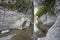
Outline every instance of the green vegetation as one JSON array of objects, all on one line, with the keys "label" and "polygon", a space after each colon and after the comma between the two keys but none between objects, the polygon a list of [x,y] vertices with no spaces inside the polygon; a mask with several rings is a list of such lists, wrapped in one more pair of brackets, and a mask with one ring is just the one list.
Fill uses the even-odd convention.
[{"label": "green vegetation", "polygon": [[9,9],[13,9],[14,7],[11,3],[7,3],[3,2],[2,4],[5,8]]},{"label": "green vegetation", "polygon": [[44,6],[40,6],[38,9],[37,14],[36,12],[36,16],[40,16],[44,13],[46,12],[46,7],[47,9],[46,5],[44,8]]},{"label": "green vegetation", "polygon": [[30,2],[28,5],[25,1],[26,0],[11,0],[14,2],[12,3],[8,2],[8,3],[2,1],[2,3],[0,3],[1,4],[6,8],[9,9],[13,10],[17,10],[21,9],[22,10],[26,8],[30,8],[34,6],[33,5],[31,1]]},{"label": "green vegetation", "polygon": [[45,2],[40,5],[36,14],[36,16],[40,16],[52,10],[50,9],[53,8],[55,3],[55,0],[46,0],[46,2]]}]

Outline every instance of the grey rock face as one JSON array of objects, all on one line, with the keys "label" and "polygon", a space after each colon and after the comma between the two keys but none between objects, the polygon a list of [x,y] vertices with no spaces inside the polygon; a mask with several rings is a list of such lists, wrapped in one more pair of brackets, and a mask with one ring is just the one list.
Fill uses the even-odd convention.
[{"label": "grey rock face", "polygon": [[47,34],[45,40],[60,40],[60,10],[59,12],[60,8],[60,0],[56,0],[56,5],[54,13],[55,13],[57,17],[56,20],[56,21],[53,26],[49,29]]},{"label": "grey rock face", "polygon": [[32,35],[33,40],[37,40],[37,38],[38,38],[36,34],[34,32],[33,37]]},{"label": "grey rock face", "polygon": [[[37,40],[60,40],[60,0],[56,0],[55,9],[54,11],[55,15],[56,16],[51,15],[53,16],[48,15],[44,14],[46,15],[41,16],[39,20],[42,24],[50,26],[53,25],[48,31],[46,37],[44,38],[40,38]],[[35,3],[37,4],[39,3]],[[56,17],[57,15],[57,19]],[[38,6],[39,5],[37,5],[37,6]]]},{"label": "grey rock face", "polygon": [[43,24],[48,26],[52,26],[54,23],[56,19],[56,16],[52,15],[45,14],[43,15],[39,18],[39,22]]},{"label": "grey rock face", "polygon": [[60,15],[60,0],[56,0],[55,8],[54,12],[56,15],[56,16]]},{"label": "grey rock face", "polygon": [[12,34],[14,35],[9,35],[5,37],[0,38],[0,40],[12,40],[10,39],[16,35],[17,34]]},{"label": "grey rock face", "polygon": [[46,36],[46,40],[60,40],[60,16],[58,16],[56,21],[54,25],[49,29],[47,35]]},{"label": "grey rock face", "polygon": [[[17,28],[18,29],[22,29],[22,25],[23,27],[24,28],[25,28],[29,26],[30,26],[31,18],[32,18],[32,14],[30,15],[29,11],[28,13],[27,11],[27,15],[23,13],[20,13],[19,11],[19,13],[15,11],[6,11],[0,10],[1,11],[0,16],[0,30],[9,29]],[[29,14],[30,16],[28,16]],[[30,12],[31,12],[31,11],[30,10]],[[23,26],[23,25],[24,25],[25,26]]]},{"label": "grey rock face", "polygon": [[46,1],[44,0],[34,0],[34,7],[36,7],[41,6],[39,5],[43,3],[42,2]]},{"label": "grey rock face", "polygon": [[48,30],[46,37],[37,39],[40,40],[60,40],[60,15],[59,15],[56,20],[56,21],[52,27]]}]

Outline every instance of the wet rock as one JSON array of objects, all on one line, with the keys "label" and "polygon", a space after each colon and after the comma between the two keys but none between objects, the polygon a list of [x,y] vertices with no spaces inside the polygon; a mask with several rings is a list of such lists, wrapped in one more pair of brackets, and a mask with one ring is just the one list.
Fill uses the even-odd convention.
[{"label": "wet rock", "polygon": [[55,8],[54,12],[56,15],[56,16],[60,15],[60,0],[56,0]]},{"label": "wet rock", "polygon": [[36,33],[33,33],[33,37],[32,35],[33,40],[37,40],[37,38],[38,38]]}]

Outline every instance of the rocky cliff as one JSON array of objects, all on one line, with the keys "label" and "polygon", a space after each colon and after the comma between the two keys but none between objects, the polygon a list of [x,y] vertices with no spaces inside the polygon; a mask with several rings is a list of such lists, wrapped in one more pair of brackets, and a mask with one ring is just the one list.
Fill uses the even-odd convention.
[{"label": "rocky cliff", "polygon": [[[59,15],[60,15],[59,9],[60,10],[60,4],[59,3],[60,3],[60,1],[59,0],[50,0],[51,5],[55,5],[53,7],[52,6],[47,7],[46,10],[44,11],[45,8],[45,6],[43,6],[43,4],[47,6],[50,5],[50,4],[47,4],[48,3],[48,0],[35,0],[35,4],[34,5],[38,7],[35,7],[35,16],[38,13],[39,15],[36,16],[40,16],[38,18],[39,21],[38,21],[39,23],[38,23],[38,27],[37,24],[35,24],[36,26],[34,26],[35,28],[40,29],[40,31],[39,30],[37,31],[38,34],[36,34],[37,35],[39,34],[40,36],[37,36],[37,37],[40,37],[40,38],[38,38],[38,40],[59,40],[60,38],[59,37],[60,35],[59,35],[59,31],[60,29],[59,29]],[[50,9],[50,7],[51,7],[51,10],[48,11],[46,11],[47,10],[47,8]],[[46,37],[44,38],[43,34],[45,34]],[[40,7],[40,9],[39,9],[39,6],[43,6],[43,7]],[[42,34],[42,36],[39,34],[39,32]],[[55,1],[55,3],[53,4],[51,2],[54,2]],[[43,38],[41,38],[43,36]],[[40,1],[40,4],[39,1]],[[40,13],[41,13],[41,16]],[[41,31],[43,31],[41,32]],[[44,32],[42,33],[42,32]],[[50,34],[52,34],[50,35]],[[47,3],[46,3],[47,2]],[[45,3],[46,3],[46,4]],[[42,4],[42,5],[41,5]],[[47,5],[46,4],[47,4]],[[46,11],[46,12],[45,11]],[[42,13],[41,13],[42,12]],[[44,12],[45,12],[45,13]],[[39,31],[39,32],[38,31]]]},{"label": "rocky cliff", "polygon": [[[35,19],[33,17],[35,15],[33,14],[33,3],[32,0],[0,0],[0,40],[32,40],[32,34],[33,32],[32,31],[33,31],[33,19]],[[14,35],[14,36],[11,36],[11,34]],[[14,34],[16,34],[15,36]],[[17,31],[16,30],[17,30]],[[13,38],[12,37],[13,37]],[[20,37],[20,38],[19,37]],[[12,38],[12,39],[11,39]]]},{"label": "rocky cliff", "polygon": [[[12,1],[12,0],[6,0],[6,1],[4,0],[1,2],[6,3],[6,5],[1,3],[0,5],[1,8],[0,8],[0,27],[1,29],[0,30],[3,30],[3,29],[11,29],[11,28],[17,28],[20,29],[19,27],[22,27],[23,26],[25,28],[24,26],[29,26],[33,22],[33,17],[32,16],[33,16],[33,6],[30,8],[30,6],[29,6],[29,9],[28,6],[25,5],[24,8],[19,11],[19,8],[23,7],[22,4],[21,7],[16,6],[16,7],[18,7],[18,9],[15,9],[15,11],[13,11],[13,8],[11,9],[11,7],[10,6],[14,5],[15,6],[16,4],[15,5],[11,3],[15,1]],[[32,2],[30,0],[28,1],[26,0],[26,1],[22,0],[23,1],[25,2],[26,5],[28,3],[29,5],[33,5]],[[25,8],[25,6],[28,8]],[[10,7],[10,9],[7,8]],[[19,3],[17,5],[19,5]],[[10,6],[8,6],[9,4]],[[4,7],[2,8],[2,6]],[[15,0],[18,1],[18,0]],[[9,3],[9,2],[11,2]],[[20,0],[21,1],[21,0]],[[16,3],[17,3],[17,2]],[[21,4],[21,3],[20,3]],[[11,4],[11,5],[10,4]],[[6,6],[6,7],[5,6]],[[7,7],[8,6],[8,7]],[[10,9],[11,9],[11,10]],[[21,29],[22,29],[22,28]]]}]

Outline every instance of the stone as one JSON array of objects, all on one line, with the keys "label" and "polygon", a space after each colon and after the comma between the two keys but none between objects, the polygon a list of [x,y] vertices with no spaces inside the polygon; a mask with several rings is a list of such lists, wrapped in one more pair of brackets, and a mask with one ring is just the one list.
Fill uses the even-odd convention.
[{"label": "stone", "polygon": [[10,31],[8,30],[3,30],[5,31],[1,31],[1,33],[6,33]]},{"label": "stone", "polygon": [[48,40],[60,40],[60,31],[59,33],[60,29],[60,14],[57,18],[55,23],[54,24],[48,31],[45,39]]},{"label": "stone", "polygon": [[10,35],[3,37],[1,37],[0,40],[12,40],[10,39],[16,35],[17,34],[12,34],[14,35]]},{"label": "stone", "polygon": [[[31,16],[33,15],[31,14],[31,16],[27,16],[27,15],[30,15],[31,10],[30,12],[28,12],[28,14],[25,14],[20,12],[18,13],[17,11],[10,11],[10,10],[5,10],[5,11],[2,10],[1,13],[0,13],[1,15],[0,15],[0,32],[1,30],[5,30],[5,29],[14,29],[15,27],[16,29],[22,29],[22,28],[25,28],[31,25],[30,24],[32,21],[31,21],[32,18]],[[23,25],[24,25],[24,26]],[[22,26],[23,26],[23,27]],[[22,27],[22,28],[21,27]]]},{"label": "stone", "polygon": [[47,14],[42,15],[39,19],[39,23],[40,22],[45,25],[50,26],[52,26],[54,23],[56,19],[56,16],[52,15],[51,16]]}]

